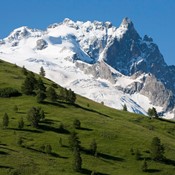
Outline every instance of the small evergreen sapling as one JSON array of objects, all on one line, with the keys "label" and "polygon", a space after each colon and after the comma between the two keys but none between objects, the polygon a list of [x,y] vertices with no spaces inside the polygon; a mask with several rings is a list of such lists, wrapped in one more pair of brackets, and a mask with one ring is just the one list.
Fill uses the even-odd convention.
[{"label": "small evergreen sapling", "polygon": [[9,118],[7,113],[5,113],[3,117],[3,123],[2,123],[4,128],[7,128],[9,124]]}]

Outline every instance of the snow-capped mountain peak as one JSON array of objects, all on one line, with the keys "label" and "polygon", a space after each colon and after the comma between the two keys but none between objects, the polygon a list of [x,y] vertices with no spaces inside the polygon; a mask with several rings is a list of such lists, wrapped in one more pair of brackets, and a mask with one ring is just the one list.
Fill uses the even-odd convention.
[{"label": "snow-capped mountain peak", "polygon": [[160,113],[173,118],[174,114],[172,113],[174,109],[175,99],[174,95],[175,91],[175,85],[171,82],[175,82],[175,67],[169,66],[165,63],[163,57],[160,52],[157,45],[153,43],[153,39],[145,35],[143,39],[138,34],[132,22],[129,18],[124,18],[120,26],[115,28],[110,22],[90,21],[85,22],[79,21],[75,22],[70,19],[66,18],[63,22],[50,25],[45,31],[23,27],[14,30],[8,37],[0,41],[0,55],[2,59],[25,67],[33,71],[38,73],[41,66],[43,66],[46,72],[46,76],[61,85],[65,87],[73,89],[77,93],[99,102],[103,101],[105,105],[119,109],[121,109],[122,105],[126,104],[129,110],[134,112],[146,114],[149,107],[155,106]]}]

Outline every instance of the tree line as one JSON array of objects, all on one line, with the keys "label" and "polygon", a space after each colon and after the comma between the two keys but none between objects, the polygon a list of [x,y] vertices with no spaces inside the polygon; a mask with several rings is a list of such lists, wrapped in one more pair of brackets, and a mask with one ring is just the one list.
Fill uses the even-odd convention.
[{"label": "tree line", "polygon": [[[40,76],[37,80],[34,73],[28,71],[23,67],[22,71],[25,76],[26,76],[24,81],[21,86],[21,90],[23,94],[28,95],[32,95],[36,96],[36,99],[38,103],[42,103],[46,98],[52,102],[57,102],[57,100],[65,101],[74,104],[76,100],[76,95],[71,89],[61,88],[60,86],[59,93],[58,95],[54,87],[52,86],[46,88],[46,87],[41,77]],[[42,70],[44,71],[43,68]],[[41,73],[43,74],[45,73]],[[43,76],[45,75],[41,75]]]}]

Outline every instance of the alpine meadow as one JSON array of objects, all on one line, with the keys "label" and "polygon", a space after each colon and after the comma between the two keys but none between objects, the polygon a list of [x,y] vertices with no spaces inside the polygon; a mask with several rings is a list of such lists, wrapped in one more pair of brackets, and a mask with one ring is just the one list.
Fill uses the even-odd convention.
[{"label": "alpine meadow", "polygon": [[[17,65],[8,63],[0,60],[0,96],[0,120],[1,124],[0,133],[0,175],[73,175],[83,174],[116,175],[140,175],[144,174],[167,175],[173,175],[175,171],[175,124],[173,121],[136,114],[128,112],[126,107],[125,110],[118,110],[107,107],[102,103],[97,103],[79,95],[68,89],[63,88],[41,75],[32,73],[24,67],[20,69]],[[21,90],[28,76],[30,79],[30,85],[35,82],[33,91],[27,95]],[[43,97],[41,93],[45,94],[43,98],[38,98],[39,94]],[[53,92],[57,98],[51,98]]]}]

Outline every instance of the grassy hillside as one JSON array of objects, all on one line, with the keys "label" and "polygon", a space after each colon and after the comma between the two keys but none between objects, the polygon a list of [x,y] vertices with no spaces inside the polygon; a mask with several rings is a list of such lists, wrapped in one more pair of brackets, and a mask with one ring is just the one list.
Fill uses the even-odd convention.
[{"label": "grassy hillside", "polygon": [[[150,119],[144,116],[116,110],[109,108],[77,95],[76,105],[73,105],[59,101],[56,103],[52,103],[47,100],[42,104],[37,104],[35,96],[29,96],[23,95],[18,97],[4,98],[0,98],[0,175],[57,175],[66,175],[91,174],[92,170],[101,175],[140,175],[144,174],[167,175],[174,175],[175,171],[175,123],[170,121],[162,120]],[[11,87],[18,89],[20,91],[21,85],[26,77],[21,73],[21,69],[14,65],[0,61],[0,88]],[[69,147],[69,141],[70,133],[74,130],[76,131],[81,142],[82,172],[80,173],[74,172],[72,168],[73,154]],[[150,155],[149,150],[152,138],[156,136],[160,138],[165,147],[165,152],[166,160],[161,162],[156,162],[150,159]],[[32,128],[27,120],[27,112],[32,106],[41,107],[45,112],[45,120],[41,122],[38,129]],[[90,144],[94,138],[97,143],[97,148],[98,156],[94,157],[89,152]],[[52,154],[47,154],[41,151],[41,145],[51,144],[52,150]],[[2,119],[6,112],[9,117],[9,125],[6,130],[2,126]],[[136,160],[135,156],[130,153],[131,147],[134,151],[138,149],[141,154],[140,160]],[[143,163],[143,159],[146,159],[148,164],[148,172],[142,172],[141,167]],[[80,129],[74,129],[73,121],[78,118],[82,124]],[[23,129],[18,129],[18,121],[22,116],[25,124]],[[61,133],[58,128],[62,122],[66,132]],[[54,83],[44,78],[44,82],[47,87]],[[23,141],[22,146],[16,144],[20,137]],[[16,104],[19,109],[18,112],[13,111]],[[62,147],[59,142],[61,137],[62,141]],[[57,94],[61,88],[56,88]]]}]

